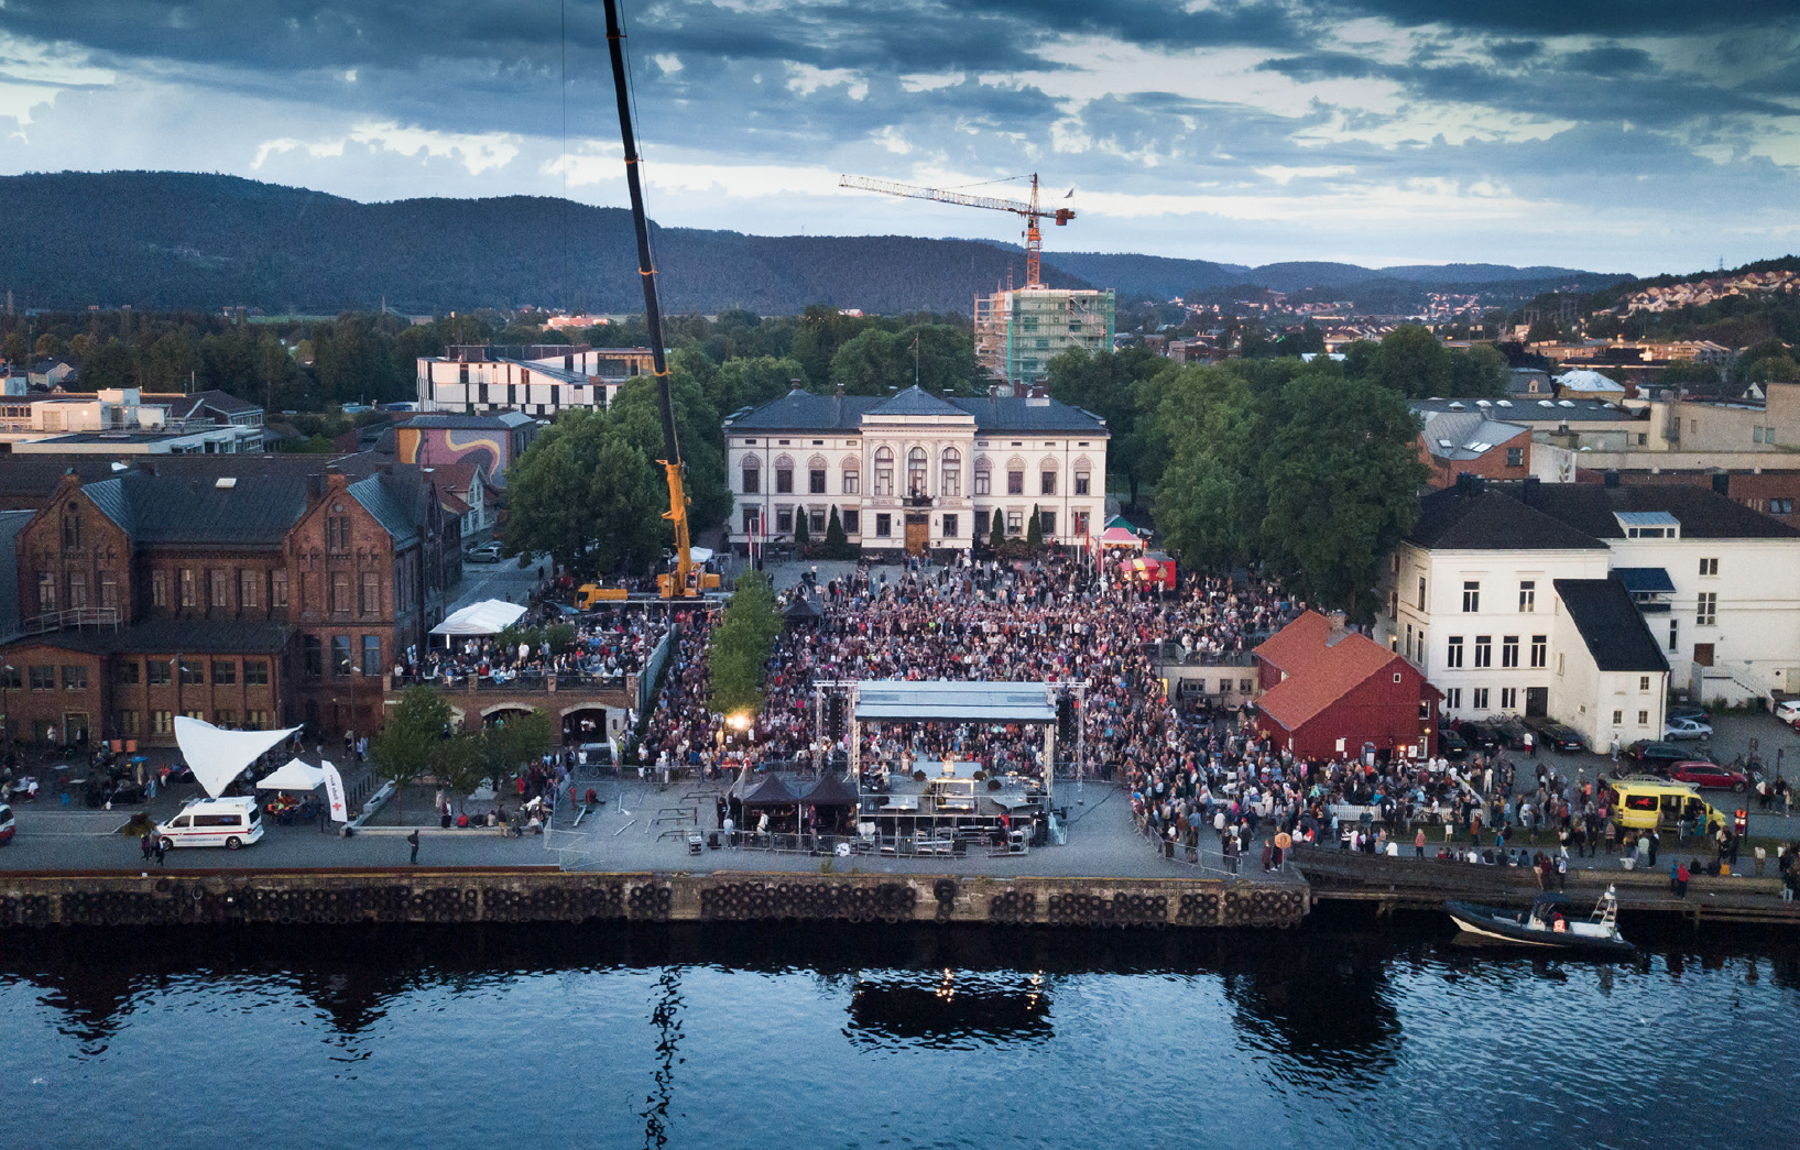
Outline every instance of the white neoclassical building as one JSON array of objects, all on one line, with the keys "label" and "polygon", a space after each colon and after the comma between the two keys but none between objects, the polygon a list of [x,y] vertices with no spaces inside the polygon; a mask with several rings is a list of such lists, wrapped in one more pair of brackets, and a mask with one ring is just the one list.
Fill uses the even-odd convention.
[{"label": "white neoclassical building", "polygon": [[835,507],[848,539],[870,552],[962,549],[989,535],[998,514],[1008,536],[1026,535],[1028,517],[1036,510],[1045,542],[1079,544],[1100,530],[1103,520],[1108,431],[1102,418],[1046,397],[938,397],[915,387],[887,396],[817,395],[799,390],[725,420],[724,429],[735,509],[730,526],[730,542],[741,552],[754,540],[792,539],[798,516],[805,516],[810,537],[822,538]]}]

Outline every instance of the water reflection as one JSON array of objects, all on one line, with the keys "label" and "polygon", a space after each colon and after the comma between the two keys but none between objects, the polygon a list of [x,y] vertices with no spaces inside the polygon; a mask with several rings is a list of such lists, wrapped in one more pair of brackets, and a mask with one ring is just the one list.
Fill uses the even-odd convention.
[{"label": "water reflection", "polygon": [[850,1021],[844,1032],[856,1046],[869,1049],[916,1047],[965,1050],[1048,1041],[1054,1033],[1050,1020],[1050,998],[1044,978],[1037,974],[969,972],[946,968],[941,971],[898,972],[866,977],[855,983],[848,1009]]}]

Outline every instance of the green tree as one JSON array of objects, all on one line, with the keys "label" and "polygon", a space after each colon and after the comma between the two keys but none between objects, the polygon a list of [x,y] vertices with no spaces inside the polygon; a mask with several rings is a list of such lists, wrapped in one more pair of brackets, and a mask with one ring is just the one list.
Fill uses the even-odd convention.
[{"label": "green tree", "polygon": [[629,562],[649,562],[666,535],[667,488],[660,471],[637,443],[641,437],[598,410],[568,410],[537,438],[509,472],[509,515],[503,543],[506,554],[542,552],[570,570],[610,573]]},{"label": "green tree", "polygon": [[0,357],[10,364],[23,365],[28,357],[28,348],[24,334],[15,330],[7,333],[0,343]]},{"label": "green tree", "polygon": [[38,359],[53,358],[58,357],[64,354],[65,348],[62,339],[53,333],[46,332],[38,337],[33,348],[34,354]]},{"label": "green tree", "polygon": [[1368,380],[1346,381],[1310,374],[1296,377],[1282,392],[1278,402],[1284,419],[1269,435],[1261,460],[1267,507],[1258,535],[1261,552],[1270,568],[1311,600],[1345,608],[1354,617],[1364,617],[1380,562],[1414,524],[1419,512],[1418,492],[1429,472],[1417,459],[1418,421],[1399,392]]},{"label": "green tree", "polygon": [[1155,520],[1167,543],[1184,564],[1200,570],[1225,570],[1252,557],[1265,507],[1259,473],[1258,445],[1262,441],[1258,410],[1249,385],[1230,370],[1191,365],[1171,378],[1155,417],[1159,439],[1171,445],[1154,504]]},{"label": "green tree", "polygon": [[83,389],[92,391],[137,386],[137,359],[131,348],[116,337],[112,337],[99,347],[92,350],[84,357],[80,367],[80,379]]},{"label": "green tree", "polygon": [[1472,346],[1466,351],[1449,351],[1451,370],[1450,390],[1445,395],[1464,398],[1500,398],[1506,394],[1509,370],[1507,359],[1490,344],[1480,343]]},{"label": "green tree", "polygon": [[1368,368],[1376,381],[1408,397],[1446,396],[1451,393],[1452,367],[1450,354],[1430,331],[1418,325],[1404,325],[1385,335]]},{"label": "green tree", "polygon": [[431,687],[419,685],[407,688],[387,716],[382,730],[371,743],[369,759],[374,776],[395,784],[394,800],[398,818],[403,789],[434,768],[439,761],[453,716],[449,704]]},{"label": "green tree", "polygon": [[1679,359],[1671,362],[1657,378],[1657,384],[1672,387],[1679,387],[1692,384],[1707,385],[1718,383],[1721,374],[1716,366],[1684,359]]},{"label": "green tree", "polygon": [[831,358],[829,380],[854,395],[884,395],[890,388],[905,389],[917,382],[922,389],[934,393],[946,390],[965,395],[972,393],[977,370],[972,341],[966,333],[947,324],[912,325],[895,332],[870,327],[843,344]]},{"label": "green tree", "polygon": [[799,361],[790,357],[759,356],[726,360],[716,371],[712,399],[720,414],[728,414],[743,407],[759,406],[785,395],[792,388],[794,380],[799,380],[802,387],[807,386],[806,372]]},{"label": "green tree", "polygon": [[830,510],[824,542],[826,557],[830,559],[843,559],[850,558],[850,548],[839,515],[838,508],[834,504]]},{"label": "green tree", "polygon": [[1738,373],[1740,381],[1745,383],[1800,382],[1800,365],[1787,354],[1764,356],[1750,363]]},{"label": "green tree", "polygon": [[768,575],[753,570],[741,576],[705,651],[713,711],[726,715],[746,711],[753,713],[761,708],[763,678],[782,624]]},{"label": "green tree", "polygon": [[1041,549],[1043,542],[1040,506],[1034,504],[1028,524],[1026,534],[1026,547],[1035,553]]},{"label": "green tree", "polygon": [[1146,348],[1134,345],[1116,352],[1092,353],[1077,347],[1053,358],[1047,366],[1050,394],[1061,402],[1088,410],[1106,421],[1109,434],[1108,464],[1126,477],[1133,506],[1138,503],[1139,485],[1151,477],[1147,466],[1163,457],[1157,452],[1147,451],[1146,433],[1153,434],[1147,419],[1140,432],[1140,396],[1156,377],[1175,370],[1177,366]]},{"label": "green tree", "polygon": [[810,538],[807,512],[804,507],[795,509],[795,518],[794,542],[797,553],[804,554],[806,548],[810,546]]},{"label": "green tree", "polygon": [[992,513],[989,541],[990,548],[997,552],[1001,550],[1005,543],[1004,516],[1002,510],[996,509]]},{"label": "green tree", "polygon": [[528,712],[510,714],[502,721],[491,723],[471,738],[475,740],[472,758],[479,764],[480,778],[485,779],[499,792],[505,779],[553,748],[555,735],[554,720],[543,708],[535,708]]},{"label": "green tree", "polygon": [[[671,371],[671,390],[679,445],[685,470],[685,489],[689,502],[690,533],[696,536],[723,521],[731,513],[732,499],[726,479],[721,415],[705,395],[698,381],[677,367]],[[664,457],[664,440],[656,384],[652,377],[638,377],[622,386],[607,417],[621,427],[647,459],[654,461]],[[656,481],[664,487],[663,505],[666,511],[666,485],[661,468],[656,467]],[[665,543],[673,540],[665,527]]]}]

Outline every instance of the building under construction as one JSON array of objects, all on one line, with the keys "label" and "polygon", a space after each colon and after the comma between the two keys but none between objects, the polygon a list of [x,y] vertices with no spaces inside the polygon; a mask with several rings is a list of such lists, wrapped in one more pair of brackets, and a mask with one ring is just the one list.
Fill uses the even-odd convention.
[{"label": "building under construction", "polygon": [[1016,394],[1023,394],[1031,385],[1047,380],[1049,361],[1071,348],[1080,347],[1096,354],[1111,351],[1115,327],[1115,292],[1111,290],[1077,290],[1029,286],[976,297],[974,305],[975,359],[997,380],[1012,386]]}]

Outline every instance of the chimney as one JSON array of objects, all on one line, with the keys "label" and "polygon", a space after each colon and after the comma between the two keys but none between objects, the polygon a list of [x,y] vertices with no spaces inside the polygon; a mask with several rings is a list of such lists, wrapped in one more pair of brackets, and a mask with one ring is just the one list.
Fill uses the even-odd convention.
[{"label": "chimney", "polygon": [[1333,647],[1348,635],[1346,614],[1341,610],[1335,610],[1325,616],[1329,625],[1329,630],[1326,640],[1326,647]]},{"label": "chimney", "polygon": [[899,389],[896,385],[889,385],[886,392],[891,396],[896,395]]},{"label": "chimney", "polygon": [[1000,384],[990,384],[988,390],[988,396],[991,400],[999,398]]},{"label": "chimney", "polygon": [[312,473],[307,476],[308,503],[316,502],[324,496],[326,485],[326,479],[324,473]]},{"label": "chimney", "polygon": [[1541,479],[1536,476],[1526,476],[1523,481],[1521,491],[1521,501],[1529,505],[1537,494]]},{"label": "chimney", "polygon": [[955,388],[947,387],[941,390],[943,395],[946,399],[954,397],[955,393]]},{"label": "chimney", "polygon": [[1618,469],[1608,469],[1604,472],[1603,485],[1607,488],[1618,488],[1620,485],[1620,475]]},{"label": "chimney", "polygon": [[844,387],[840,381],[835,388],[835,398],[840,400],[845,396]]},{"label": "chimney", "polygon": [[1721,496],[1729,496],[1730,475],[1728,471],[1721,470],[1714,473],[1711,477],[1711,483],[1712,491]]}]

